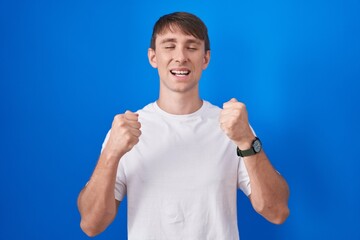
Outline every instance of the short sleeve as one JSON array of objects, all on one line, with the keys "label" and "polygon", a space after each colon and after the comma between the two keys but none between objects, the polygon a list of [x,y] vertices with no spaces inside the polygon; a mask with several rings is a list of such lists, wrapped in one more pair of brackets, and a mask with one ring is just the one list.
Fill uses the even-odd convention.
[{"label": "short sleeve", "polygon": [[251,193],[250,179],[245,165],[243,160],[240,156],[239,158],[238,173],[238,183],[237,181],[238,188],[242,190],[246,196],[249,196]]},{"label": "short sleeve", "polygon": [[[246,196],[249,196],[251,193],[250,179],[244,162],[243,158],[239,157],[238,174],[238,188],[242,190]],[[256,136],[256,134],[254,130],[250,124],[250,127],[254,135]]]},{"label": "short sleeve", "polygon": [[115,185],[115,196],[116,200],[121,201],[122,201],[126,194],[127,189],[126,188],[126,178],[124,169],[123,165],[120,160],[117,172],[116,180]]},{"label": "short sleeve", "polygon": [[101,152],[102,152],[106,145],[108,141],[111,131],[110,129],[107,133],[102,145]]}]

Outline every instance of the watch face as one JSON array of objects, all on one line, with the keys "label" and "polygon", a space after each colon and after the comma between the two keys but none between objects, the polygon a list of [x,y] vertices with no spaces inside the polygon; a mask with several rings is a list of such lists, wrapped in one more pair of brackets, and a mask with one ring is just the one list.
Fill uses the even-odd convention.
[{"label": "watch face", "polygon": [[261,143],[259,139],[258,139],[254,141],[253,146],[254,151],[257,153],[261,151]]}]

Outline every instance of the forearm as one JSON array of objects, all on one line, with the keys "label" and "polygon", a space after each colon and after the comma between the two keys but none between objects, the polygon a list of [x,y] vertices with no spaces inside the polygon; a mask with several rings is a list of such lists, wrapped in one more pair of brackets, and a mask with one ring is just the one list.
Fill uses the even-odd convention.
[{"label": "forearm", "polygon": [[[255,152],[254,140],[255,136],[249,124],[246,106],[234,98],[223,104],[223,109],[220,116],[220,125],[223,130],[239,149],[243,151],[253,149],[254,153],[244,155],[244,160],[246,168],[249,174],[251,189],[250,200],[255,210],[273,223],[282,223],[287,217],[289,213],[288,204],[289,190],[285,180],[272,166],[265,154],[263,150]],[[257,142],[257,147],[259,147],[259,142]]]},{"label": "forearm", "polygon": [[110,156],[104,151],[101,155],[94,171],[87,185],[80,193],[78,199],[78,206],[81,216],[81,227],[85,233],[91,236],[97,235],[104,230],[112,222],[116,215],[117,211],[117,206],[114,194],[115,183],[116,179],[117,168],[119,160],[114,156]]},{"label": "forearm", "polygon": [[249,174],[250,179],[251,191],[250,199],[254,209],[264,217],[271,222],[279,224],[285,221],[289,213],[288,205],[289,189],[285,180],[273,167],[263,150],[259,154],[244,158],[245,164]]}]

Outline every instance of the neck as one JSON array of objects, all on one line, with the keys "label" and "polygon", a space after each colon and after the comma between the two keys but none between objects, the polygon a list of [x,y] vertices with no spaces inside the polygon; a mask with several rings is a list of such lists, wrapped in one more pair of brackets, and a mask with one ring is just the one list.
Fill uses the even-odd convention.
[{"label": "neck", "polygon": [[158,106],[163,110],[171,114],[180,115],[190,114],[200,109],[203,103],[203,102],[198,94],[187,95],[186,93],[172,93],[171,96],[163,96],[165,95],[160,93],[159,99],[157,101]]}]

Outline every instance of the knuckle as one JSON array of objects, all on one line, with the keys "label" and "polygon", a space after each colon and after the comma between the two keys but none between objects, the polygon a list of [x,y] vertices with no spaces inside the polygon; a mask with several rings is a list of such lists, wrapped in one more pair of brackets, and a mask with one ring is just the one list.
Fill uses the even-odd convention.
[{"label": "knuckle", "polygon": [[141,128],[141,124],[138,122],[136,122],[133,126],[135,127],[133,128],[140,129]]},{"label": "knuckle", "polygon": [[119,120],[123,118],[123,114],[118,114],[114,116],[114,120]]},{"label": "knuckle", "polygon": [[246,105],[243,103],[239,103],[240,110],[241,109],[246,109]]},{"label": "knuckle", "polygon": [[117,124],[115,123],[120,123],[124,122],[124,118],[122,114],[117,114],[119,115],[115,115],[113,122],[113,123]]},{"label": "knuckle", "polygon": [[238,109],[242,109],[246,108],[245,104],[241,102],[237,102],[236,105],[236,106]]},{"label": "knuckle", "polygon": [[124,141],[128,142],[130,138],[130,136],[127,131],[124,131],[122,137]]},{"label": "knuckle", "polygon": [[126,133],[123,137],[123,138],[127,145],[128,144],[133,140],[131,139],[133,138],[130,133]]},{"label": "knuckle", "polygon": [[245,107],[245,104],[242,102],[238,102],[238,104],[237,102],[238,106]]}]

